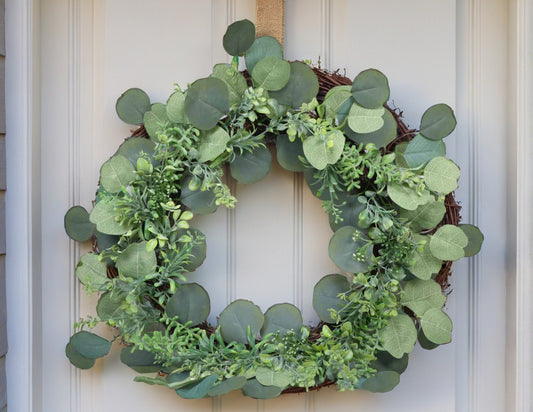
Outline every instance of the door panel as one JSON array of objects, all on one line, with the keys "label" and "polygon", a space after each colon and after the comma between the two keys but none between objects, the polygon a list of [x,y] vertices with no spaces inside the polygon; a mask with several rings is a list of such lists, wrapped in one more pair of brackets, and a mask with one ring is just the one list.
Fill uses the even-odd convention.
[{"label": "door panel", "polygon": [[[213,64],[229,60],[220,43],[227,24],[240,18],[254,19],[254,1],[102,0],[43,0],[42,33],[46,34],[43,49],[43,106],[50,119],[43,119],[43,183],[54,183],[54,191],[43,193],[44,215],[53,217],[43,228],[45,240],[53,236],[54,243],[43,242],[43,279],[55,279],[60,288],[46,282],[43,286],[43,324],[57,328],[55,336],[43,335],[43,344],[50,356],[43,357],[44,370],[50,366],[58,380],[43,379],[43,411],[140,411],[153,409],[187,411],[324,411],[333,408],[339,411],[455,411],[455,343],[429,352],[416,348],[400,385],[391,393],[380,395],[365,392],[337,393],[331,387],[315,393],[291,395],[268,401],[255,401],[235,393],[216,399],[182,400],[167,389],[132,382],[135,373],[119,363],[117,347],[91,371],[81,372],[71,369],[62,351],[75,318],[93,313],[95,300],[87,297],[72,280],[74,265],[82,250],[66,242],[60,219],[70,204],[80,203],[89,209],[98,178],[98,168],[114,151],[131,130],[117,118],[114,108],[116,98],[129,87],[139,87],[148,92],[153,101],[165,101],[176,81],[185,88],[188,82],[209,75]],[[215,214],[198,218],[193,223],[207,234],[208,256],[203,266],[189,278],[206,286],[212,301],[211,323],[227,304],[238,297],[252,300],[264,310],[274,303],[290,302],[300,306],[306,323],[317,323],[311,300],[314,284],[324,275],[338,271],[328,258],[327,249],[331,231],[319,201],[310,194],[301,176],[285,172],[275,163],[269,177],[249,187],[229,182],[239,200],[236,210],[219,209]],[[403,110],[407,122],[415,128],[423,111],[433,103],[446,102],[453,106],[456,98],[456,13],[454,1],[429,2],[420,0],[374,2],[338,0],[286,0],[285,50],[287,59],[308,59],[329,69],[344,68],[350,77],[371,66],[382,71],[390,78],[392,102]],[[455,156],[453,137],[449,138],[449,156]],[[448,303],[448,312],[454,317],[453,299]],[[56,133],[57,124],[71,125]]]}]

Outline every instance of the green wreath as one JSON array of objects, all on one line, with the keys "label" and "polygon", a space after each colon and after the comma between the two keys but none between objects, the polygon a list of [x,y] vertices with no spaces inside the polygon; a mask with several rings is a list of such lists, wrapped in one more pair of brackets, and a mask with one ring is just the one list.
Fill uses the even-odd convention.
[{"label": "green wreath", "polygon": [[[283,61],[281,45],[271,37],[255,37],[255,26],[246,19],[229,26],[223,40],[225,50],[234,57],[232,64],[216,64],[210,77],[197,80],[184,91],[178,85],[166,104],[153,103],[141,89],[128,89],[116,102],[117,113],[126,123],[142,125],[101,168],[99,187],[91,214],[78,205],[70,209],[65,216],[66,233],[76,241],[93,240],[93,251],[82,256],[75,273],[88,292],[100,294],[95,316],[80,320],[65,352],[76,367],[86,369],[109,352],[112,342],[86,330],[102,322],[115,328],[116,339],[125,345],[120,360],[141,374],[136,381],[170,387],[185,399],[221,395],[236,389],[253,398],[272,398],[284,392],[308,390],[335,383],[339,391],[364,389],[380,393],[396,387],[416,341],[428,349],[451,341],[452,321],[443,311],[447,273],[437,283],[434,279],[455,260],[478,253],[484,236],[476,227],[449,221],[445,199],[452,200],[460,173],[453,161],[446,159],[444,139],[457,125],[452,111],[445,103],[432,106],[423,114],[418,132],[406,129],[397,112],[388,108],[389,90],[387,78],[374,68],[360,73],[351,84],[345,77],[310,68],[306,63]],[[312,193],[321,199],[334,233],[328,246],[331,259],[344,273],[324,276],[314,287],[313,306],[322,322],[314,327],[304,326],[300,310],[287,302],[271,306],[265,313],[250,301],[238,299],[222,310],[216,327],[206,323],[211,308],[208,294],[201,285],[187,282],[187,275],[201,265],[206,255],[206,236],[189,224],[195,216],[214,212],[221,205],[232,208],[237,203],[223,179],[224,170],[241,183],[250,184],[263,178],[270,171],[272,144],[282,168],[303,173]],[[239,56],[244,56],[247,72],[238,72]]]}]

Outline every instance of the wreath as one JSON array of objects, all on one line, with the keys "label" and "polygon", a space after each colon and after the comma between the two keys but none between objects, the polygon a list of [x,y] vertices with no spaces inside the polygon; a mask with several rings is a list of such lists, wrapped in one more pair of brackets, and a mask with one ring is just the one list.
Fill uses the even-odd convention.
[{"label": "wreath", "polygon": [[[102,322],[114,328],[116,340],[125,345],[120,354],[121,361],[139,373],[135,381],[167,386],[184,398],[214,397],[238,389],[252,398],[273,398],[284,392],[306,391],[335,383],[339,391],[361,389],[382,393],[394,389],[407,365],[409,354],[417,341],[426,350],[451,341],[452,322],[442,309],[445,303],[451,262],[478,252],[484,237],[474,225],[458,225],[459,208],[452,197],[461,171],[445,154],[444,140],[457,126],[451,107],[438,103],[425,111],[418,130],[408,129],[401,120],[401,112],[388,107],[389,87],[387,78],[374,68],[359,73],[352,82],[337,72],[330,73],[301,62],[283,60],[281,45],[270,36],[255,38],[255,26],[246,19],[230,25],[222,41],[226,51],[234,57],[231,64],[216,64],[211,76],[197,80],[184,91],[178,85],[166,103],[151,103],[147,93],[137,88],[127,90],[116,102],[117,115],[128,124],[141,125],[101,167],[99,186],[91,213],[76,205],[65,214],[65,230],[74,241],[93,241],[93,251],[82,256],[75,272],[87,292],[100,294],[95,316],[79,320],[65,351],[72,364],[85,370],[110,351],[111,341],[86,330]],[[232,209],[237,201],[223,179],[225,172],[243,184],[251,184],[269,174],[274,146],[278,164],[290,171],[304,174],[311,192],[321,200],[333,232],[329,245],[329,256],[343,273],[326,275],[314,286],[313,307],[322,321],[314,327],[304,326],[300,309],[289,303],[274,304],[265,313],[249,300],[237,299],[220,313],[216,327],[206,322],[210,309],[209,295],[201,285],[187,282],[187,274],[198,268],[206,257],[206,238],[201,231],[191,226],[195,216],[211,213],[222,205]],[[239,72],[238,65],[243,55],[247,71]]]}]

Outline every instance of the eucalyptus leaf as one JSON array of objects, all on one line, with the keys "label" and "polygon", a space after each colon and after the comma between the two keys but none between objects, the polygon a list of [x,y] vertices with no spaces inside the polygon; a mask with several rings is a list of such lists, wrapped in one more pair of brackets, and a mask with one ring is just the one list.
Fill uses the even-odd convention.
[{"label": "eucalyptus leaf", "polygon": [[100,169],[100,181],[105,190],[111,193],[116,193],[128,186],[135,180],[137,176],[133,165],[127,158],[119,154],[117,154],[105,162]]},{"label": "eucalyptus leaf", "polygon": [[256,378],[259,383],[265,386],[275,386],[279,387],[284,388],[290,385],[292,379],[291,374],[288,370],[284,370],[276,371],[272,369],[265,367],[259,367],[256,371]]},{"label": "eucalyptus leaf", "polygon": [[105,262],[101,260],[99,256],[91,252],[82,256],[76,268],[76,275],[82,284],[83,284],[90,290],[99,290],[108,282],[107,273],[107,266]]},{"label": "eucalyptus leaf", "polygon": [[116,259],[116,267],[123,276],[141,279],[155,272],[157,263],[155,251],[153,250],[148,251],[146,247],[147,241],[129,244]]},{"label": "eucalyptus leaf", "polygon": [[438,273],[442,266],[442,260],[435,257],[431,251],[429,243],[431,239],[427,236],[416,236],[415,238],[419,244],[422,240],[425,243],[410,254],[409,259],[412,262],[409,266],[409,271],[415,276],[420,279],[425,280],[431,279],[432,275]]},{"label": "eucalyptus leaf", "polygon": [[410,211],[416,210],[419,206],[424,204],[430,201],[431,196],[425,193],[421,195],[415,189],[403,184],[396,183],[392,183],[387,186],[387,193],[393,202],[402,208]]},{"label": "eucalyptus leaf", "polygon": [[65,353],[72,365],[80,369],[86,370],[91,368],[95,363],[95,359],[88,358],[83,356],[75,350],[71,343],[67,343],[65,350]]},{"label": "eucalyptus leaf", "polygon": [[338,194],[338,198],[334,202],[335,206],[339,211],[339,220],[335,221],[335,217],[329,214],[329,223],[332,230],[335,231],[344,226],[357,226],[359,219],[359,215],[366,207],[366,205],[358,201],[358,195],[351,195],[345,192],[343,192]]},{"label": "eucalyptus leaf", "polygon": [[234,341],[246,344],[248,343],[247,329],[250,327],[252,339],[254,339],[262,328],[264,321],[264,316],[260,308],[248,300],[238,299],[226,307],[219,316],[219,322],[220,332],[224,340],[228,343]]},{"label": "eucalyptus leaf", "polygon": [[469,257],[474,255],[478,253],[481,249],[482,244],[484,240],[484,237],[482,233],[479,228],[473,225],[467,224],[461,224],[457,227],[459,227],[467,237],[468,241],[468,245],[464,247],[465,257]]},{"label": "eucalyptus leaf", "polygon": [[358,133],[369,133],[374,132],[380,129],[384,126],[384,121],[383,117],[385,110],[383,107],[375,109],[368,109],[361,106],[354,102],[351,107],[347,117],[348,125],[351,130]]},{"label": "eucalyptus leaf", "polygon": [[228,113],[230,107],[229,98],[229,92],[225,83],[219,79],[213,77],[196,80],[190,87],[185,98],[185,113],[187,117],[194,126],[201,130],[209,130],[216,126],[219,120]]},{"label": "eucalyptus leaf", "polygon": [[185,104],[186,94],[181,91],[175,91],[168,99],[166,105],[167,115],[169,120],[175,123],[182,124],[190,124],[189,120],[185,112]]},{"label": "eucalyptus leaf", "polygon": [[438,225],[442,220],[446,212],[446,208],[443,201],[432,198],[429,202],[419,206],[414,210],[400,210],[400,217],[406,219],[410,222],[410,226],[412,230],[417,232],[423,230],[432,229]]},{"label": "eucalyptus leaf", "polygon": [[399,384],[400,380],[400,374],[394,371],[381,371],[368,378],[363,380],[357,387],[360,389],[365,390],[376,393],[381,393],[388,392],[392,390]]},{"label": "eucalyptus leaf", "polygon": [[111,346],[111,342],[93,333],[85,331],[80,331],[73,335],[70,339],[69,343],[75,351],[85,358],[94,359],[107,355],[109,353]]},{"label": "eucalyptus leaf", "polygon": [[383,126],[377,130],[369,133],[359,133],[355,132],[348,127],[344,127],[345,135],[351,140],[357,143],[373,143],[378,147],[385,147],[396,138],[398,125],[394,117],[389,110],[385,110],[382,116],[383,122]]},{"label": "eucalyptus leaf", "polygon": [[96,311],[98,316],[101,320],[106,321],[122,313],[121,307],[124,302],[125,298],[124,294],[117,291],[109,291],[102,294],[99,299],[96,307]]},{"label": "eucalyptus leaf", "polygon": [[457,260],[465,256],[464,248],[468,245],[468,238],[461,229],[456,226],[450,225],[443,225],[432,235],[430,242],[430,249],[432,254],[437,258],[443,260],[448,260],[452,261]]},{"label": "eucalyptus leaf", "polygon": [[432,140],[440,140],[452,133],[456,126],[456,119],[452,109],[447,104],[437,104],[427,109],[422,116],[420,128],[420,133],[425,137]]},{"label": "eucalyptus leaf", "polygon": [[315,286],[313,292],[313,308],[323,322],[334,323],[335,320],[331,317],[331,313],[330,309],[339,310],[345,303],[339,298],[339,294],[346,292],[350,290],[350,283],[344,275],[338,274],[331,274],[323,277]]},{"label": "eucalyptus leaf", "polygon": [[344,149],[345,137],[339,130],[334,130],[325,135],[312,135],[307,137],[303,142],[303,151],[305,156],[311,165],[318,170],[322,170],[329,164],[335,164],[341,156]]},{"label": "eucalyptus leaf", "polygon": [[213,160],[223,153],[225,152],[227,143],[229,142],[230,138],[229,134],[222,128],[218,126],[208,131],[202,132],[200,136],[200,144],[198,148],[198,162],[205,162]]},{"label": "eucalyptus leaf", "polygon": [[436,308],[433,308],[426,311],[420,320],[423,333],[428,340],[436,344],[442,344],[449,343],[452,338],[452,329],[453,327],[452,322],[448,315],[441,310]]},{"label": "eucalyptus leaf", "polygon": [[207,394],[212,397],[219,396],[229,393],[231,391],[243,388],[247,381],[247,379],[243,376],[232,376],[213,386],[209,390]]},{"label": "eucalyptus leaf", "polygon": [[452,161],[443,157],[436,157],[427,164],[424,170],[424,177],[426,185],[429,189],[443,194],[447,194],[453,191],[457,188],[460,171],[456,164]]},{"label": "eucalyptus leaf", "polygon": [[200,381],[191,384],[178,389],[176,389],[176,393],[181,397],[185,399],[198,399],[207,396],[208,392],[212,387],[215,382],[217,381],[218,377],[216,374],[214,374],[204,378]]},{"label": "eucalyptus leaf", "polygon": [[207,246],[206,241],[206,237],[199,229],[191,228],[186,231],[181,232],[181,234],[188,233],[195,242],[195,244],[192,248],[186,263],[183,264],[183,269],[187,272],[194,272],[198,267],[202,265],[206,258]]},{"label": "eucalyptus leaf", "polygon": [[398,314],[397,316],[390,319],[385,327],[378,332],[384,349],[394,357],[399,359],[406,353],[411,353],[417,338],[417,333],[416,328],[411,318],[405,314]]},{"label": "eucalyptus leaf", "polygon": [[221,63],[214,66],[213,71],[211,77],[217,78],[223,81],[226,85],[228,89],[229,93],[229,98],[230,104],[238,104],[242,99],[243,94],[247,87],[247,83],[244,77],[233,65],[229,64],[225,64]]},{"label": "eucalyptus leaf", "polygon": [[253,150],[253,152],[245,151],[241,155],[236,155],[234,159],[230,164],[230,169],[232,177],[236,179],[239,182],[245,184],[252,184],[264,178],[270,172],[272,161],[272,157],[270,151],[267,147],[261,146]]},{"label": "eucalyptus leaf", "polygon": [[353,98],[359,105],[369,109],[373,109],[381,107],[390,98],[390,90],[388,80],[384,74],[375,69],[368,69],[358,74],[355,78],[351,89]]},{"label": "eucalyptus leaf", "polygon": [[315,170],[307,169],[304,174],[304,177],[309,189],[313,195],[322,200],[330,200],[329,192],[321,192],[323,181],[320,177],[317,177]]},{"label": "eucalyptus leaf", "polygon": [[287,135],[279,135],[276,140],[276,154],[278,163],[285,169],[294,172],[301,172],[307,169],[300,159],[300,157],[304,157],[303,146],[301,139],[295,139],[293,143],[289,139]]},{"label": "eucalyptus leaf", "polygon": [[318,80],[312,69],[304,63],[298,62],[290,62],[290,77],[286,86],[280,90],[271,92],[270,97],[275,99],[281,104],[295,108],[299,108],[303,103],[307,103],[317,96],[319,88]]},{"label": "eucalyptus leaf", "polygon": [[351,86],[347,85],[343,85],[339,86],[335,86],[328,91],[324,99],[324,103],[327,118],[336,119],[339,124],[343,122],[350,109],[353,102],[351,91]]},{"label": "eucalyptus leaf", "polygon": [[436,157],[441,157],[446,155],[446,146],[442,140],[432,140],[425,138],[422,134],[417,134],[408,144],[403,154],[409,168],[417,168],[425,164]]},{"label": "eucalyptus leaf", "polygon": [[249,379],[243,388],[242,391],[244,395],[256,399],[268,399],[277,397],[281,394],[282,388],[275,386],[265,386],[261,384],[255,379]]},{"label": "eucalyptus leaf", "polygon": [[423,316],[427,310],[434,308],[441,309],[447,299],[442,292],[441,286],[433,280],[425,280],[413,279],[405,283],[404,289],[404,293],[402,296],[401,303],[410,309],[419,317]]},{"label": "eucalyptus leaf", "polygon": [[370,366],[375,369],[379,372],[386,371],[393,371],[399,374],[403,373],[407,369],[409,357],[408,353],[404,354],[402,358],[398,359],[394,357],[385,351],[379,351],[375,354],[377,359],[371,362]]},{"label": "eucalyptus leaf", "polygon": [[180,201],[186,206],[195,214],[202,215],[213,213],[217,208],[215,193],[211,190],[207,190],[203,191],[199,189],[195,190],[191,190],[189,187],[192,177],[189,176],[182,180],[181,184],[181,194]]},{"label": "eucalyptus leaf", "polygon": [[114,235],[110,235],[102,233],[98,231],[96,231],[96,237],[98,249],[101,252],[112,247],[113,246],[119,242],[120,236]]},{"label": "eucalyptus leaf", "polygon": [[289,81],[291,69],[290,63],[275,56],[266,56],[256,64],[251,74],[255,87],[261,87],[269,91],[274,91],[281,90]]},{"label": "eucalyptus leaf", "polygon": [[166,308],[166,312],[169,317],[176,317],[177,315],[179,321],[184,324],[190,321],[193,326],[204,322],[208,317],[210,310],[210,300],[207,291],[200,285],[196,283],[181,284],[168,301]]},{"label": "eucalyptus leaf", "polygon": [[166,105],[161,103],[154,103],[151,107],[149,111],[144,114],[144,126],[147,132],[152,139],[157,142],[158,140],[158,134],[162,133],[163,127],[169,122]]},{"label": "eucalyptus leaf", "polygon": [[90,221],[95,224],[98,231],[104,234],[111,235],[121,235],[129,231],[130,227],[124,224],[119,221],[120,213],[116,205],[117,200],[113,198],[109,200],[102,200],[97,203],[91,212],[89,218]]},{"label": "eucalyptus leaf", "polygon": [[282,48],[280,44],[274,37],[268,36],[263,36],[255,39],[255,40],[245,54],[245,59],[246,67],[249,73],[252,73],[255,66],[259,61],[265,57],[270,56],[274,56],[282,59],[283,55]]},{"label": "eucalyptus leaf", "polygon": [[79,242],[83,242],[91,239],[94,234],[97,226],[89,220],[89,214],[86,209],[81,206],[74,206],[69,209],[65,215],[64,220],[64,225],[67,235],[72,239]]},{"label": "eucalyptus leaf", "polygon": [[150,98],[144,91],[138,88],[130,88],[123,93],[117,100],[116,105],[116,111],[120,119],[129,124],[135,125],[142,124],[145,112],[150,111]]},{"label": "eucalyptus leaf", "polygon": [[124,141],[119,147],[116,154],[122,155],[130,161],[132,165],[136,167],[138,158],[140,157],[142,153],[146,154],[148,157],[152,157],[155,149],[155,143],[151,140],[144,137],[132,137]]},{"label": "eucalyptus leaf", "polygon": [[353,226],[343,226],[335,232],[330,241],[328,249],[330,258],[338,267],[347,272],[354,273],[365,272],[369,267],[373,253],[372,246],[361,238],[361,232]]},{"label": "eucalyptus leaf", "polygon": [[[303,319],[300,310],[294,305],[287,303],[282,303],[280,304],[276,304],[270,307],[265,313],[263,326],[261,330],[261,334],[263,337],[269,333],[278,332],[283,336],[290,330],[297,332],[299,332],[303,324]],[[269,384],[259,380],[263,384],[267,385]],[[276,384],[270,383],[273,385],[280,386]]]},{"label": "eucalyptus leaf", "polygon": [[418,341],[421,347],[424,349],[428,350],[432,350],[436,348],[441,345],[432,342],[425,336],[422,330],[423,329],[419,329],[418,334]]},{"label": "eucalyptus leaf", "polygon": [[236,21],[229,25],[223,37],[223,46],[227,53],[233,56],[239,56],[244,54],[254,42],[256,33],[255,26],[252,22],[246,19]]},{"label": "eucalyptus leaf", "polygon": [[121,351],[120,357],[120,361],[135,371],[139,373],[152,373],[157,372],[162,368],[156,364],[156,360],[154,354],[149,351],[137,349],[133,351],[131,347],[124,347]]}]

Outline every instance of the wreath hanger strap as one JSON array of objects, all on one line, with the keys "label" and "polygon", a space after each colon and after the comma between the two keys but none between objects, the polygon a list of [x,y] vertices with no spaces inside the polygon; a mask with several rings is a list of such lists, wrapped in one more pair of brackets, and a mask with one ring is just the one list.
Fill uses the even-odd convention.
[{"label": "wreath hanger strap", "polygon": [[284,0],[256,0],[256,33],[257,37],[264,36],[271,36],[277,39],[280,44],[283,45],[284,35]]}]

